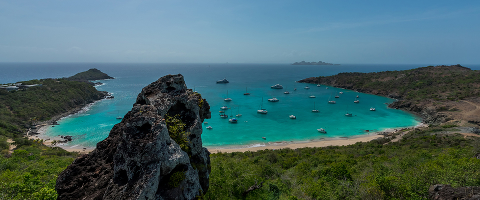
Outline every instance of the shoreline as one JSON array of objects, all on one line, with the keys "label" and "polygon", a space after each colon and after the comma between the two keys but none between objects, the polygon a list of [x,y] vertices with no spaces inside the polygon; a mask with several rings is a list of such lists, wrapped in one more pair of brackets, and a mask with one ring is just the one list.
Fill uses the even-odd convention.
[{"label": "shoreline", "polygon": [[218,147],[206,147],[210,153],[221,153],[244,152],[248,152],[246,151],[254,152],[262,150],[273,150],[289,148],[289,149],[306,148],[324,147],[331,146],[345,146],[354,144],[358,142],[368,142],[377,139],[385,137],[385,135],[393,134],[402,131],[410,129],[420,128],[429,126],[421,122],[414,126],[407,127],[401,128],[388,128],[384,130],[370,133],[362,135],[358,135],[349,137],[339,137],[324,139],[313,141],[302,141],[280,142],[268,142],[263,146],[241,147],[243,146]]}]

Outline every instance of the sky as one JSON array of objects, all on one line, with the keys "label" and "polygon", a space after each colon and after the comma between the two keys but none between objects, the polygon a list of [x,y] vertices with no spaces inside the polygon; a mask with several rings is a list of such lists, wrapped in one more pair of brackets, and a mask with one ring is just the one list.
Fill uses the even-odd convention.
[{"label": "sky", "polygon": [[480,64],[480,1],[463,0],[459,1],[428,0],[378,1],[268,0],[122,0],[0,0],[0,62],[52,62],[149,63],[290,63],[298,61],[318,61],[347,64]]}]

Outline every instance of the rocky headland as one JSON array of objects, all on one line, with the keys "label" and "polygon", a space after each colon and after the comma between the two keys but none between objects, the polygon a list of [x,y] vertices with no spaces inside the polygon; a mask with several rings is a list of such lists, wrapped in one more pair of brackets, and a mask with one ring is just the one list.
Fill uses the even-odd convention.
[{"label": "rocky headland", "polygon": [[304,83],[321,84],[358,91],[359,92],[389,97],[398,100],[389,105],[390,108],[394,108],[412,112],[422,117],[425,123],[430,124],[439,124],[447,122],[457,122],[461,125],[469,124],[480,125],[480,98],[478,97],[480,93],[480,72],[459,65],[443,66],[432,66],[400,71],[391,71],[367,73],[340,73],[336,75],[324,77],[325,76],[307,78],[299,81]]},{"label": "rocky headland", "polygon": [[209,187],[210,161],[208,150],[202,146],[202,120],[210,118],[209,104],[197,93],[186,87],[183,75],[166,75],[144,88],[143,88],[131,110],[125,115],[122,121],[114,126],[106,139],[98,143],[94,151],[78,158],[60,174],[57,180],[56,189],[58,193],[58,199],[194,199],[205,194]]}]

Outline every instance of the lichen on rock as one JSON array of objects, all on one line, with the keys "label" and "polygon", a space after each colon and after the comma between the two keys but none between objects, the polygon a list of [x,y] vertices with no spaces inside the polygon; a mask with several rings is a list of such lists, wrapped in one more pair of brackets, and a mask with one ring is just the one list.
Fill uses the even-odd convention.
[{"label": "lichen on rock", "polygon": [[60,174],[57,180],[56,189],[59,195],[58,199],[194,199],[207,191],[209,186],[210,163],[209,152],[202,145],[201,137],[203,120],[211,117],[210,107],[207,101],[186,87],[183,76],[179,75],[168,75],[161,78],[142,89],[131,111],[127,113],[121,122],[113,127],[108,137],[97,144],[97,148],[92,152],[77,159]]}]

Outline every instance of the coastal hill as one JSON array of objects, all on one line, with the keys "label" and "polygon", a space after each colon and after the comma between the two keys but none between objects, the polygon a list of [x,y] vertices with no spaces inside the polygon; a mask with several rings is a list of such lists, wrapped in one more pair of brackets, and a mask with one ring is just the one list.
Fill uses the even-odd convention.
[{"label": "coastal hill", "polygon": [[72,81],[67,78],[48,79],[21,81],[22,85],[32,85],[39,84],[35,87],[28,87],[10,91],[0,89],[0,198],[5,199],[56,199],[58,195],[55,190],[55,180],[59,173],[77,157],[78,153],[67,151],[59,147],[55,147],[44,145],[54,141],[46,141],[38,139],[30,139],[24,136],[27,132],[33,138],[39,127],[53,124],[60,118],[77,112],[90,103],[103,99],[108,96],[107,92],[99,91],[87,80]]},{"label": "coastal hill", "polygon": [[88,81],[95,80],[110,79],[114,79],[114,78],[106,74],[95,68],[94,68],[87,70],[88,71],[78,73],[73,76],[66,78],[69,80],[80,81],[84,81],[84,80]]},{"label": "coastal hill", "polygon": [[360,92],[384,96],[397,99],[397,101],[389,105],[389,107],[402,109],[413,112],[423,117],[426,123],[443,123],[452,120],[457,120],[469,123],[480,125],[480,87],[480,71],[476,71],[459,65],[443,66],[432,66],[400,71],[390,71],[367,73],[340,73],[336,75],[324,77],[325,76],[307,78],[299,81],[305,83],[321,84],[358,91]]},{"label": "coastal hill", "polygon": [[341,64],[337,64],[327,63],[322,61],[316,62],[308,62],[303,61],[299,62],[296,62],[291,65],[339,65]]}]

